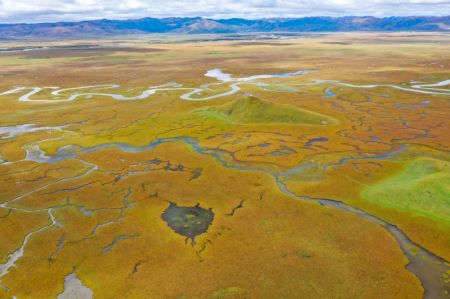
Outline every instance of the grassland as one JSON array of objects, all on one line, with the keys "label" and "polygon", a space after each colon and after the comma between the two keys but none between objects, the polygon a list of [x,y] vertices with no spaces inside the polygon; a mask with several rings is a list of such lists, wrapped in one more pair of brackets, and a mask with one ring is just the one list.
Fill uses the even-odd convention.
[{"label": "grassland", "polygon": [[[445,34],[359,34],[354,33],[264,41],[197,41],[182,37],[141,36],[96,41],[3,42],[0,47],[47,46],[35,51],[0,53],[0,94],[20,86],[29,88],[0,95],[0,125],[6,133],[0,135],[0,230],[4,239],[0,246],[0,298],[53,298],[69,289],[66,278],[72,275],[96,298],[417,298],[445,298],[449,293],[450,227],[450,138],[448,133],[450,109],[448,86],[437,86],[438,90],[414,88],[414,84],[431,84],[450,79],[449,36]],[[161,216],[175,203],[177,207],[210,209],[206,231],[190,239],[178,232],[198,224],[193,213],[185,224],[177,213],[177,233]],[[230,81],[203,76],[216,67],[231,75]],[[247,79],[256,75],[287,74],[302,70],[312,70],[300,75]],[[32,123],[20,132],[11,128]]]}]

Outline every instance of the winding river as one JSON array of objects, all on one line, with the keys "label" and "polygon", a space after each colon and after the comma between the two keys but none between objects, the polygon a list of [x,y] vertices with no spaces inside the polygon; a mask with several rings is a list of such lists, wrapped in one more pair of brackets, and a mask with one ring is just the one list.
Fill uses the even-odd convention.
[{"label": "winding river", "polygon": [[[0,93],[1,96],[24,93],[17,100],[24,102],[56,103],[73,101],[79,98],[89,99],[95,96],[100,97],[108,97],[116,100],[127,101],[141,100],[149,97],[160,91],[187,91],[180,96],[181,100],[196,101],[204,101],[232,95],[240,91],[240,84],[252,84],[260,87],[268,85],[257,80],[276,78],[284,78],[308,74],[316,71],[310,70],[303,70],[295,72],[275,74],[267,74],[235,78],[230,74],[224,72],[219,68],[205,72],[205,77],[215,78],[220,83],[212,83],[203,85],[199,87],[184,87],[180,84],[172,82],[157,86],[152,86],[145,90],[140,95],[132,96],[126,96],[117,93],[87,92],[76,92],[84,90],[97,90],[116,89],[121,86],[117,84],[95,85],[66,88],[52,87],[29,87],[19,86]],[[323,84],[343,86],[352,88],[369,89],[379,87],[387,87],[404,91],[424,94],[437,95],[446,95],[450,96],[450,88],[441,88],[450,84],[450,80],[446,80],[431,84],[420,84],[410,83],[409,87],[386,84],[357,85],[333,80],[315,80],[311,82],[303,84],[293,84],[297,86],[319,85]],[[207,91],[212,84],[228,86],[229,90],[225,92],[205,97],[198,97],[202,92]],[[31,99],[31,97],[36,95],[44,90],[50,90],[51,99]],[[326,90],[327,97],[334,96],[328,87]],[[64,98],[61,94],[66,92],[75,92]],[[286,84],[285,88],[290,88]],[[281,83],[276,85],[283,86]]]}]

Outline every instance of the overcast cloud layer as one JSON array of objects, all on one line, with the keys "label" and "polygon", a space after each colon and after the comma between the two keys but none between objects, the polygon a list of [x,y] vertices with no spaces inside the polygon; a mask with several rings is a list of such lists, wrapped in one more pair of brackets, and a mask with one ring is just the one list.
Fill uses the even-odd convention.
[{"label": "overcast cloud layer", "polygon": [[0,23],[17,23],[24,22],[28,23],[62,21],[74,21],[98,19],[130,19],[146,17],[179,17],[183,16],[190,17],[198,16],[214,18],[231,18],[235,17],[252,18],[324,16],[354,16],[369,15],[381,17],[386,16],[404,16],[413,15],[420,16],[433,15],[437,16],[450,15],[450,1],[442,0],[196,0],[177,0],[173,1],[161,0],[14,0],[0,0]]}]

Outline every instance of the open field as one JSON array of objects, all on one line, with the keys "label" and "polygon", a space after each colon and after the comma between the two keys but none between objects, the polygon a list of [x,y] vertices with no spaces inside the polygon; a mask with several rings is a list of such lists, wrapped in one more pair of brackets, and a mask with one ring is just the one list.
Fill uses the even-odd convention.
[{"label": "open field", "polygon": [[278,40],[204,40],[206,36],[140,36],[106,40],[1,42],[0,60],[0,230],[5,237],[0,246],[0,298],[94,298],[448,298],[450,293],[450,60],[450,35],[442,33],[344,33],[294,37]]}]

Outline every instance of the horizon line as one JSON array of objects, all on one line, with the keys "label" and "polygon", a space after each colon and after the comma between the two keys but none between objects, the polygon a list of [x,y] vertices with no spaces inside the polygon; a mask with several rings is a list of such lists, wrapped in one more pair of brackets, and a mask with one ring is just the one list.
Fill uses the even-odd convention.
[{"label": "horizon line", "polygon": [[340,16],[322,15],[299,16],[297,17],[273,17],[249,18],[237,17],[221,18],[201,16],[178,16],[156,17],[148,16],[144,17],[128,18],[97,18],[87,19],[75,21],[76,20],[60,21],[27,22],[7,23],[3,23],[0,19],[0,25],[29,25],[46,24],[69,23],[77,23],[99,21],[131,21],[149,19],[157,19],[161,20],[166,19],[201,19],[217,21],[218,20],[230,20],[237,19],[253,21],[264,20],[300,19],[315,18],[329,18],[333,19],[348,18],[371,18],[378,19],[401,18],[443,18],[450,17],[450,14],[445,14],[443,15],[393,15],[385,16],[363,15],[344,15]]}]

